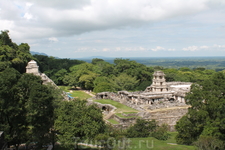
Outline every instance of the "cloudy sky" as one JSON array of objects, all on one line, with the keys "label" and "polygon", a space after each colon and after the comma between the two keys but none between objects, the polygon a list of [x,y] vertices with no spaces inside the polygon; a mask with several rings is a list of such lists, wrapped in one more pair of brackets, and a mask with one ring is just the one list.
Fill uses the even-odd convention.
[{"label": "cloudy sky", "polygon": [[63,58],[75,58],[95,56],[116,57],[168,57],[191,56],[225,56],[225,0],[0,0],[0,30],[8,30],[12,40],[18,44],[23,43],[27,43],[31,46],[31,51],[42,52],[52,56]]}]

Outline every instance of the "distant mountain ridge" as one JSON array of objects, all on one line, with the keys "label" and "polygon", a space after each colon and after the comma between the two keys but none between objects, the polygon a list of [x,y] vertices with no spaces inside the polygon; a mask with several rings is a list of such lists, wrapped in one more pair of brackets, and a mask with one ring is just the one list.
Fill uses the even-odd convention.
[{"label": "distant mountain ridge", "polygon": [[33,55],[37,54],[35,55],[40,55],[49,56],[47,54],[43,53],[36,52],[32,51],[29,52]]}]

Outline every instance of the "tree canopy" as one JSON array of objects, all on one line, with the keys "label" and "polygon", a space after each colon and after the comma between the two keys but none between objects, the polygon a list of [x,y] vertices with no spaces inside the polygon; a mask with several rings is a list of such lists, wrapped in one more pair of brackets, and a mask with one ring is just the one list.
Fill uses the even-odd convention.
[{"label": "tree canopy", "polygon": [[42,139],[48,138],[46,136],[52,124],[51,119],[53,115],[53,97],[51,92],[47,86],[42,84],[41,78],[32,74],[25,74],[21,75],[19,72],[12,68],[8,68],[0,73],[0,129],[4,131],[6,136],[7,141],[12,144],[20,144],[23,142],[32,141],[43,143]]},{"label": "tree canopy", "polygon": [[191,144],[199,138],[203,136],[210,136],[220,140],[225,141],[225,92],[224,94],[225,88],[225,74],[221,72],[217,72],[209,79],[204,81],[199,84],[193,84],[190,93],[189,92],[186,97],[187,103],[192,106],[188,109],[188,113],[180,119],[178,123],[177,122],[176,127],[178,134],[176,138],[178,143],[183,144]]},{"label": "tree canopy", "polygon": [[64,101],[60,102],[60,106],[58,107],[56,111],[57,115],[56,114],[57,117],[55,121],[55,127],[58,132],[58,136],[60,141],[64,144],[74,144],[75,140],[93,139],[95,136],[101,133],[104,133],[105,131],[106,126],[104,121],[103,120],[102,114],[101,110],[94,105],[87,105],[86,101],[82,100],[77,100],[75,101]]},{"label": "tree canopy", "polygon": [[18,45],[15,43],[13,43],[8,34],[9,31],[1,31],[0,38],[0,72],[7,68],[12,67],[19,71],[20,73],[24,73],[26,68],[27,63],[32,59],[33,59],[33,57],[30,53],[29,50],[30,48],[28,44],[26,43],[22,43],[19,45]]}]

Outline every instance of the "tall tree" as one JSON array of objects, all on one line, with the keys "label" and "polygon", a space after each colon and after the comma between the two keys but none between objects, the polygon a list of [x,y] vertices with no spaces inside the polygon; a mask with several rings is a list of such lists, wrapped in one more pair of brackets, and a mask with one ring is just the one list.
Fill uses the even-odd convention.
[{"label": "tall tree", "polygon": [[8,31],[1,31],[0,38],[0,71],[2,71],[7,68],[10,67],[12,67],[16,69],[21,73],[23,73],[25,72],[25,68],[29,60],[33,59],[33,58],[29,51],[29,47],[30,48],[28,44],[23,43],[18,46],[16,43],[13,43],[8,34]]},{"label": "tall tree", "polygon": [[225,141],[225,103],[225,76],[222,72],[218,72],[213,75],[209,80],[205,80],[201,85],[193,84],[190,93],[188,93],[186,97],[187,101],[187,105],[188,104],[192,106],[188,109],[188,113],[180,119],[176,125],[176,127],[178,134],[176,138],[178,143],[183,144],[190,144],[197,140],[201,136],[209,136]]},{"label": "tall tree", "polygon": [[104,120],[103,122],[102,114],[101,110],[94,105],[87,105],[86,101],[77,100],[75,101],[61,101],[60,106],[57,110],[57,118],[55,122],[55,127],[58,131],[59,132],[58,136],[60,141],[61,142],[66,145],[74,144],[74,142],[78,142],[76,140],[92,139],[97,135],[101,133],[104,133],[104,131],[106,127]]},{"label": "tall tree", "polygon": [[20,75],[20,73],[13,68],[9,68],[4,70],[4,71],[0,73],[0,102],[1,106],[0,111],[0,129],[4,131],[6,136],[6,139],[9,143],[17,145],[23,142],[32,141],[36,141],[40,143],[40,144],[44,142],[43,140],[45,136],[48,132],[52,124],[51,119],[53,115],[53,107],[52,103],[53,101],[53,97],[51,92],[48,87],[42,84],[41,78],[32,74],[26,74]]},{"label": "tall tree", "polygon": [[125,74],[127,73],[123,73],[121,74],[117,77],[113,77],[111,81],[111,83],[116,91],[123,90],[129,90],[127,91],[134,89],[138,82],[138,80],[136,80],[136,77],[132,77],[132,76]]}]

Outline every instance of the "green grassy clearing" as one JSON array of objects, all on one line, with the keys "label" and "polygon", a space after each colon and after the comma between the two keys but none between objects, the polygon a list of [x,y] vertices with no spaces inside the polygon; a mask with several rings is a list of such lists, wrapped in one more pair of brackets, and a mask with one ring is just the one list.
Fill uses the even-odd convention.
[{"label": "green grassy clearing", "polygon": [[[68,147],[65,147],[61,145],[57,145],[55,148],[55,150],[66,150],[71,149],[75,147],[74,145],[69,145],[69,149]],[[80,149],[89,150],[100,150],[97,148],[93,148],[81,145],[79,145],[78,148],[80,150]]]},{"label": "green grassy clearing", "polygon": [[59,86],[59,88],[66,92],[72,93],[71,94],[71,96],[75,98],[79,98],[83,100],[89,98],[90,98],[92,97],[88,94],[84,92],[79,90],[74,90],[70,88],[72,87],[66,86]]},{"label": "green grassy clearing", "polygon": [[90,98],[92,97],[88,94],[82,91],[73,90],[75,91],[71,92],[70,92],[72,97],[76,98],[85,99]]},{"label": "green grassy clearing", "polygon": [[148,138],[131,138],[130,141],[131,139],[131,144],[129,145],[130,149],[131,150],[150,150],[148,149],[157,150],[195,150],[195,147],[194,146],[180,145],[171,145],[174,143],[168,144],[170,140],[163,141],[155,139],[155,138],[150,137]]},{"label": "green grassy clearing", "polygon": [[[156,139],[152,137],[144,138],[130,138],[129,137],[128,142],[130,144],[126,145],[128,150],[164,150],[195,150],[195,148],[194,146],[180,145],[175,145],[176,144],[175,136],[177,135],[177,132],[169,132],[171,135],[169,139],[165,141],[159,140]],[[124,143],[118,143],[118,145],[113,148],[113,150],[117,150],[120,148],[124,147]],[[57,145],[55,149],[58,150],[65,150],[67,149],[59,145]],[[84,146],[80,146],[80,149],[93,150],[98,148],[85,148]],[[173,145],[171,144],[175,144]]]},{"label": "green grassy clearing", "polygon": [[104,104],[110,104],[116,107],[117,108],[116,111],[117,113],[126,112],[138,112],[138,111],[125,105],[115,101],[108,99],[102,99],[98,100],[95,100],[95,102],[98,102]]},{"label": "green grassy clearing", "polygon": [[122,112],[125,114],[136,114],[138,112]]},{"label": "green grassy clearing", "polygon": [[159,140],[156,139],[152,137],[144,138],[130,138],[131,142],[130,143],[130,150],[136,150],[140,149],[143,150],[150,150],[148,149],[157,150],[195,150],[195,148],[194,146],[180,145],[175,145],[176,143],[175,137],[177,134],[177,132],[169,132],[170,136],[171,135],[169,139],[165,141]]},{"label": "green grassy clearing", "polygon": [[112,124],[119,124],[119,122],[113,119],[108,119],[108,121]]}]

